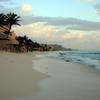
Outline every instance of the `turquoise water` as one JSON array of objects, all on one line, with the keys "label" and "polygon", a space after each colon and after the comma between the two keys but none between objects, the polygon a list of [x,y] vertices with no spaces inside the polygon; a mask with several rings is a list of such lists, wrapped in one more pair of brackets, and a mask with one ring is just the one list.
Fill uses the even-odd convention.
[{"label": "turquoise water", "polygon": [[93,59],[100,60],[100,52],[93,52],[81,51],[72,51],[70,52],[65,52],[66,55],[73,56],[80,56],[80,57]]},{"label": "turquoise water", "polygon": [[54,55],[61,59],[62,59],[66,61],[80,62],[84,64],[85,64],[89,65],[93,67],[93,65],[96,69],[100,69],[100,52],[96,52],[84,51],[67,51],[61,52],[63,51],[59,52],[55,52]]}]

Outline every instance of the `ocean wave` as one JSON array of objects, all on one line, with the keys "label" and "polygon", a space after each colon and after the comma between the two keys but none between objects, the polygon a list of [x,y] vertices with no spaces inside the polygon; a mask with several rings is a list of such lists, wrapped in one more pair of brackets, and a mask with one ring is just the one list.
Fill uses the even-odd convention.
[{"label": "ocean wave", "polygon": [[90,66],[94,66],[96,69],[100,69],[100,52],[85,52],[79,51],[75,51],[73,52],[60,52],[56,53],[58,52],[54,53],[61,59],[67,62],[71,61],[74,62],[78,62],[76,63],[80,62],[84,64],[86,64]]}]

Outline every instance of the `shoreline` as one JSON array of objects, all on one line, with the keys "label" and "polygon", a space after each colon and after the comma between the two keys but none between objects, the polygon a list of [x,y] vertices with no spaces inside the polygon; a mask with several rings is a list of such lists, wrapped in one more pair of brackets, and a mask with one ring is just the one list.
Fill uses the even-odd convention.
[{"label": "shoreline", "polygon": [[[66,62],[62,60],[48,57],[41,56],[41,58],[35,61],[35,69],[48,75],[49,77],[45,79],[40,81],[38,84],[39,88],[40,86],[41,91],[38,92],[32,96],[27,96],[16,100],[19,100],[53,100],[100,100],[100,70],[97,70],[87,65],[79,63],[70,62]],[[40,65],[42,68],[44,69],[40,69]]]}]

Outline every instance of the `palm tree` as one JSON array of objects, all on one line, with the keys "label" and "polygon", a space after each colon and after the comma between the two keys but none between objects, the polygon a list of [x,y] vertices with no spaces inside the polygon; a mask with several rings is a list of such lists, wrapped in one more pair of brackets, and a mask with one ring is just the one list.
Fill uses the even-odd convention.
[{"label": "palm tree", "polygon": [[4,20],[5,20],[5,16],[2,12],[0,15],[0,25],[3,24]]},{"label": "palm tree", "polygon": [[3,26],[6,25],[7,25],[6,19],[6,15],[3,13],[1,13],[0,16],[0,27],[2,27],[2,28],[7,30],[7,28]]},{"label": "palm tree", "polygon": [[21,25],[17,22],[21,21],[18,19],[21,17],[14,13],[8,13],[6,16],[6,21],[9,27],[9,33],[13,25]]},{"label": "palm tree", "polygon": [[6,15],[2,13],[0,15],[0,26],[7,24],[6,23]]}]

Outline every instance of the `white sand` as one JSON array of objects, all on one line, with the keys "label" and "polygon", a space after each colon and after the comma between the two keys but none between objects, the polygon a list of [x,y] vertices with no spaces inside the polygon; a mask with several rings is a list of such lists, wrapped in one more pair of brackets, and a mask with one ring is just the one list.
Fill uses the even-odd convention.
[{"label": "white sand", "polygon": [[37,91],[38,90],[40,89],[37,86],[37,81],[46,77],[45,75],[34,70],[32,70],[32,60],[36,58],[34,53],[21,54],[17,54],[11,53],[0,52],[0,100],[11,100],[15,98],[20,97],[31,95],[32,93]]}]

